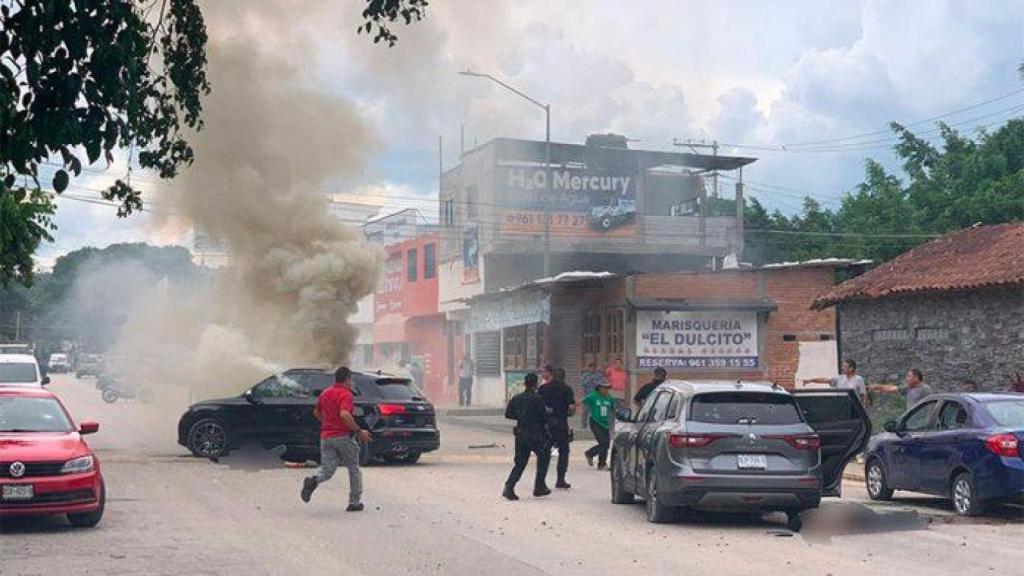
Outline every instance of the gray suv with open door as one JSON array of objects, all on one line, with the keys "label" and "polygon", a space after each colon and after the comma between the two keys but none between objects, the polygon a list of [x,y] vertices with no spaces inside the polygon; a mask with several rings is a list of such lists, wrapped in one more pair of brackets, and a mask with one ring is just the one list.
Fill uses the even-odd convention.
[{"label": "gray suv with open door", "polygon": [[658,386],[635,416],[627,411],[619,411],[612,444],[611,473],[612,502],[633,503],[635,495],[644,498],[649,522],[669,522],[688,509],[723,511],[786,511],[791,529],[800,528],[799,511],[819,506],[821,496],[839,496],[843,469],[852,458],[864,449],[870,435],[870,420],[853,391],[830,389],[806,389],[791,391],[766,383],[670,381]]}]

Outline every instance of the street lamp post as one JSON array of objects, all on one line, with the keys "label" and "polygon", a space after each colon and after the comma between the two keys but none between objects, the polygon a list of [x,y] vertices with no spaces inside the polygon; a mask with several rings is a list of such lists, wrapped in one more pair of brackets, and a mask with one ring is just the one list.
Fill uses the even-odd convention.
[{"label": "street lamp post", "polygon": [[[459,72],[462,76],[485,78],[516,94],[545,111],[545,162],[544,166],[546,186],[551,190],[550,155],[550,104],[544,104],[489,74],[467,70]],[[543,208],[544,230],[544,243],[543,266],[545,277],[551,277],[550,248],[550,218],[548,206],[546,203]]]}]

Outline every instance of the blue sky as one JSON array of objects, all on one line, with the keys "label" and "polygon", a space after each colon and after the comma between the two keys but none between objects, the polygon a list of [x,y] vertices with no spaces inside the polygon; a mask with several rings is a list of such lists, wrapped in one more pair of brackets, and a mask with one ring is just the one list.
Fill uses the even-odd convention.
[{"label": "blue sky", "polygon": [[[452,0],[432,2],[427,21],[399,30],[399,46],[388,50],[354,33],[359,13],[348,3],[303,0],[297,8],[324,12],[280,44],[310,50],[309,87],[354,103],[377,137],[372,159],[359,173],[344,181],[322,183],[325,190],[362,195],[398,207],[410,196],[428,198],[437,193],[437,134],[446,139],[445,165],[456,160],[460,125],[465,127],[468,144],[498,136],[542,138],[543,114],[533,106],[485,82],[456,75],[466,68],[492,73],[552,106],[553,139],[580,143],[588,133],[613,131],[641,140],[636,147],[668,149],[673,138],[701,138],[748,145],[812,142],[882,130],[889,120],[912,122],[967,107],[1024,88],[1015,68],[1024,58],[1024,3],[1013,1],[754,1],[688,2],[666,0],[626,3],[611,0],[571,3]],[[885,134],[785,152],[748,148],[723,151],[762,157],[744,173],[749,180],[770,185],[747,189],[770,207],[791,211],[803,190],[830,204],[860,181],[865,156],[894,165]],[[189,223],[145,214],[118,221],[111,208],[65,199],[59,204],[57,241],[40,250],[41,264],[80,246],[134,240],[163,243],[187,241]],[[1022,93],[946,118],[968,130],[977,125],[996,126],[1016,112],[1000,110],[1024,105]],[[71,188],[86,196],[123,173],[123,160],[109,171],[88,173]],[[138,181],[149,185],[154,178],[136,174]],[[150,197],[159,210],[159,190]]]}]

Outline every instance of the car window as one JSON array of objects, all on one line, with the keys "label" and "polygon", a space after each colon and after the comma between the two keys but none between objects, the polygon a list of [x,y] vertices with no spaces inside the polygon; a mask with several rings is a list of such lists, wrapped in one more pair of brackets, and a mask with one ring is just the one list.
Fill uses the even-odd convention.
[{"label": "car window", "polygon": [[294,398],[307,397],[311,396],[310,391],[293,378],[285,374],[270,377],[258,384],[253,389],[253,395],[257,398],[265,399],[270,398]]},{"label": "car window", "polygon": [[918,406],[907,415],[904,419],[902,429],[909,432],[922,431],[927,429],[929,425],[931,416],[938,402],[933,400],[924,403]]},{"label": "car window", "polygon": [[32,363],[0,363],[0,383],[35,382],[37,379],[36,365]]},{"label": "car window", "polygon": [[289,377],[296,381],[308,390],[315,392],[321,392],[335,383],[333,373],[323,372],[308,371],[290,372],[284,373]]},{"label": "car window", "polygon": [[652,409],[651,422],[661,422],[665,420],[668,410],[668,408],[673,396],[671,392],[663,391],[656,398]]},{"label": "car window", "polygon": [[1010,400],[1002,400],[985,402],[985,407],[999,426],[1010,427],[1024,427],[1024,399],[1014,399]]},{"label": "car window", "polygon": [[680,397],[677,395],[673,395],[672,399],[667,412],[666,419],[673,419],[677,418],[681,401]]},{"label": "car window", "polygon": [[57,400],[52,398],[0,395],[0,433],[9,432],[69,432],[73,430],[72,425]]},{"label": "car window", "polygon": [[967,427],[968,415],[966,408],[958,402],[948,401],[943,405],[938,418],[938,429],[943,430],[951,430]]},{"label": "car window", "polygon": [[645,422],[648,418],[653,408],[654,404],[654,399],[648,396],[648,398],[641,407],[638,413],[637,412],[636,422]]},{"label": "car window", "polygon": [[697,422],[723,424],[747,423],[750,418],[753,424],[764,425],[783,425],[801,423],[802,419],[792,396],[778,393],[744,392],[715,392],[696,395],[691,402],[690,420]]},{"label": "car window", "polygon": [[424,395],[409,379],[401,378],[377,377],[362,375],[357,375],[354,379],[354,388],[358,388],[356,395],[363,395],[374,398],[397,401],[424,400]]}]

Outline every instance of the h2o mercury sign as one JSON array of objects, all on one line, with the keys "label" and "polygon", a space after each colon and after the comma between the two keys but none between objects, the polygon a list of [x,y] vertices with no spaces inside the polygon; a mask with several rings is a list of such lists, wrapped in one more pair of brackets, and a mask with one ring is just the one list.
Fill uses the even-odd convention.
[{"label": "h2o mercury sign", "polygon": [[639,310],[636,316],[636,351],[638,368],[652,368],[656,367],[688,369],[727,368],[755,369],[760,367],[758,351],[758,317],[755,311],[722,310],[704,311],[673,311]]}]

